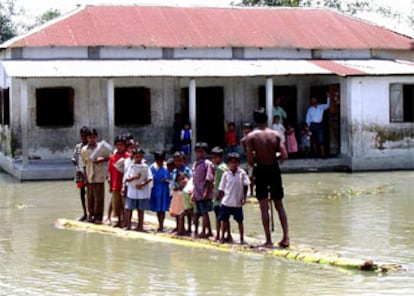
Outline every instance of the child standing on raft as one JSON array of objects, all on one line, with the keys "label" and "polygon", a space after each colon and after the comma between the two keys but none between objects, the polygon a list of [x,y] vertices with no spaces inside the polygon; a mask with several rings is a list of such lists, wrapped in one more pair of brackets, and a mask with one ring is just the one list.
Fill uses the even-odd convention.
[{"label": "child standing on raft", "polygon": [[240,244],[244,244],[244,237],[243,214],[242,206],[243,206],[246,200],[247,192],[250,181],[248,176],[244,170],[239,168],[240,162],[240,155],[237,153],[228,153],[228,163],[229,171],[225,172],[222,177],[219,188],[220,192],[218,198],[222,197],[220,212],[220,216],[219,218],[222,224],[221,230],[221,242],[225,242],[225,235],[228,231],[229,227],[229,219],[231,215],[237,221],[240,235]]},{"label": "child standing on raft", "polygon": [[[213,209],[213,205],[212,201],[213,195],[213,186],[215,170],[214,171],[214,166],[210,160],[206,159],[208,146],[206,142],[197,142],[195,148],[196,160],[193,165],[193,182],[194,188],[191,199],[195,204],[195,216],[194,220],[195,228],[194,237],[207,238],[212,236],[209,214]],[[200,216],[202,219],[202,230],[200,235],[198,235],[198,225]]]},{"label": "child standing on raft", "polygon": [[151,171],[144,160],[144,152],[140,147],[132,151],[134,162],[128,169],[126,176],[126,182],[128,182],[127,193],[127,197],[125,203],[126,214],[125,221],[126,219],[125,228],[130,231],[131,227],[132,212],[135,208],[138,212],[138,223],[136,229],[138,231],[144,231],[144,211],[150,209],[150,195],[149,184],[153,179]]},{"label": "child standing on raft", "polygon": [[150,166],[150,168],[153,178],[154,183],[151,191],[150,206],[150,210],[157,213],[158,223],[159,221],[159,227],[157,231],[163,232],[164,228],[165,212],[169,210],[170,206],[170,194],[169,187],[170,177],[170,173],[164,165],[165,156],[164,152],[160,151],[156,151],[154,154],[154,158],[155,162]]}]

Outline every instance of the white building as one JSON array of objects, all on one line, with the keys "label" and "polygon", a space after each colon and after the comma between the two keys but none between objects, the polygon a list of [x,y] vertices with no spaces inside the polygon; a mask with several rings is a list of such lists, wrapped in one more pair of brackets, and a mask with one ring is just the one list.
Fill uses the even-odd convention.
[{"label": "white building", "polygon": [[[85,125],[97,128],[101,138],[111,142],[115,135],[127,131],[132,132],[146,150],[161,148],[170,149],[172,144],[172,127],[175,113],[182,113],[191,123],[196,136],[192,141],[203,140],[212,146],[223,144],[225,122],[234,121],[239,128],[244,121],[251,121],[252,110],[259,105],[266,106],[270,121],[274,98],[281,97],[289,119],[298,128],[303,124],[310,97],[314,96],[325,103],[327,91],[340,94],[323,119],[327,136],[326,146],[331,158],[352,170],[414,169],[414,39],[328,10],[279,8],[200,8],[133,6],[86,6],[0,45],[1,141],[0,163],[5,170],[21,179],[49,178],[46,172],[28,174],[34,164],[67,161],[78,138],[78,130]],[[50,170],[51,177],[61,178],[65,174]],[[321,165],[329,160],[317,160]],[[298,165],[310,165],[305,160]]]}]

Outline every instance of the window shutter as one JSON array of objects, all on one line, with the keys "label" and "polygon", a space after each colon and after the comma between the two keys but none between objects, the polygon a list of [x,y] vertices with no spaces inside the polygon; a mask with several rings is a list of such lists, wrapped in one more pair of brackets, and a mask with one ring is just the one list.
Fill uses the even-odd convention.
[{"label": "window shutter", "polygon": [[403,85],[401,84],[391,84],[390,87],[390,121],[393,122],[403,122],[404,117],[403,106]]}]

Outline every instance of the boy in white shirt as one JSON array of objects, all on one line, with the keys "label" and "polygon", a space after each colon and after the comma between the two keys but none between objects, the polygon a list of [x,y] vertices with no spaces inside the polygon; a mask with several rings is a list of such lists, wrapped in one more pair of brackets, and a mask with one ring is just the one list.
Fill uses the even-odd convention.
[{"label": "boy in white shirt", "polygon": [[219,219],[222,223],[221,242],[224,242],[224,236],[229,227],[229,219],[231,215],[238,223],[240,238],[240,244],[244,244],[244,237],[243,214],[242,206],[243,206],[246,200],[247,192],[250,181],[248,175],[243,169],[239,168],[240,162],[240,155],[237,153],[228,153],[228,164],[229,170],[223,174],[219,187],[220,192],[216,198],[222,198]]},{"label": "boy in white shirt", "polygon": [[127,192],[125,204],[126,214],[126,229],[131,230],[131,224],[132,212],[134,209],[138,210],[138,222],[136,230],[139,231],[144,231],[144,210],[150,210],[150,189],[148,184],[152,181],[153,177],[150,169],[144,159],[144,152],[141,148],[137,148],[132,152],[134,163],[130,165],[126,174],[126,182],[128,182]]}]

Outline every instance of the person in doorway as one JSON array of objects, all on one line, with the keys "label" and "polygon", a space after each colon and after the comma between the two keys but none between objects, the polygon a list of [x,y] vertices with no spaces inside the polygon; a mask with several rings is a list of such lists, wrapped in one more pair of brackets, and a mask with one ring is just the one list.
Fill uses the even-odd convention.
[{"label": "person in doorway", "polygon": [[295,129],[290,121],[288,119],[287,124],[287,128],[285,133],[286,135],[286,142],[285,142],[288,155],[289,158],[296,158],[298,150],[298,146],[296,137],[296,133]]},{"label": "person in doorway", "polygon": [[283,201],[284,194],[280,169],[278,163],[278,159],[284,160],[288,158],[287,152],[279,133],[267,127],[267,115],[264,108],[256,108],[253,113],[254,121],[258,124],[257,129],[246,135],[247,156],[249,164],[255,167],[256,194],[260,206],[263,226],[265,234],[266,240],[263,246],[269,248],[273,247],[270,230],[269,207],[268,196],[270,191],[270,197],[273,202],[278,213],[279,218],[283,233],[283,237],[278,244],[282,247],[289,247],[290,243],[289,239],[287,215],[284,208]]},{"label": "person in doorway", "polygon": [[311,146],[311,142],[310,137],[311,139],[311,133],[307,124],[305,122],[303,125],[303,129],[301,130],[300,145],[299,147],[301,156],[302,157],[308,158],[310,154]]},{"label": "person in doorway", "polygon": [[281,97],[277,97],[274,104],[272,112],[273,118],[277,115],[278,117],[279,115],[280,122],[283,126],[284,119],[288,118],[287,117],[287,114],[285,110],[281,107],[281,103],[282,99]]},{"label": "person in doorway", "polygon": [[280,121],[280,117],[279,115],[275,115],[273,119],[272,129],[279,132],[282,142],[283,143],[285,143],[285,134],[286,130],[284,126]]},{"label": "person in doorway", "polygon": [[87,221],[86,200],[86,183],[84,177],[83,169],[83,165],[81,161],[81,152],[82,148],[88,144],[87,135],[88,127],[84,126],[80,130],[80,136],[81,142],[76,145],[74,149],[72,159],[71,159],[75,169],[75,174],[74,179],[80,192],[80,198],[83,211],[83,215],[79,219],[79,221]]},{"label": "person in doorway", "polygon": [[310,105],[307,111],[306,116],[306,123],[309,127],[309,129],[312,135],[311,137],[312,149],[315,157],[320,156],[325,157],[324,135],[323,122],[323,115],[325,110],[329,109],[330,103],[329,93],[327,93],[327,104],[318,104],[317,99],[314,97],[311,98]]},{"label": "person in doorway", "polygon": [[170,206],[170,193],[169,189],[170,177],[170,173],[164,164],[165,158],[165,153],[162,151],[158,151],[154,152],[154,162],[150,167],[153,178],[153,186],[151,190],[150,205],[150,210],[156,213],[158,220],[159,226],[157,232],[163,232],[164,228],[165,212],[169,210]]},{"label": "person in doorway", "polygon": [[87,134],[88,144],[82,148],[81,153],[82,160],[84,168],[84,173],[87,186],[88,214],[88,222],[92,222],[98,224],[102,223],[104,208],[104,199],[105,193],[104,189],[105,175],[105,171],[104,164],[108,159],[102,156],[92,158],[91,156],[97,147],[97,138],[98,134],[96,128],[89,128]]},{"label": "person in doorway", "polygon": [[[215,172],[213,163],[207,159],[207,153],[208,145],[204,142],[198,142],[195,147],[196,160],[193,165],[193,181],[194,189],[192,195],[192,201],[195,202],[195,213],[194,224],[195,228],[194,237],[207,238],[212,236],[209,214],[213,209],[213,205],[212,201],[213,195],[213,185]],[[198,234],[198,226],[200,217],[202,217],[202,230],[199,236]]]},{"label": "person in doorway", "polygon": [[237,146],[237,136],[236,127],[234,122],[229,122],[227,126],[227,129],[225,133],[225,137],[226,149],[227,153],[234,152],[236,152]]},{"label": "person in doorway", "polygon": [[191,148],[192,134],[192,130],[190,124],[189,122],[185,123],[182,130],[181,131],[180,139],[181,141],[181,151],[188,155],[191,153]]}]

